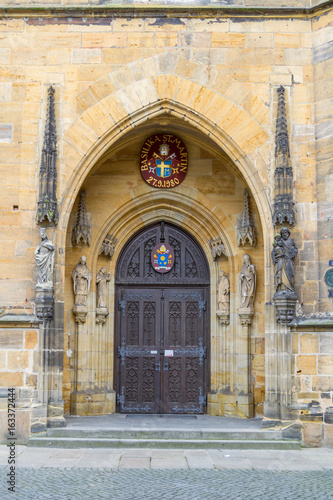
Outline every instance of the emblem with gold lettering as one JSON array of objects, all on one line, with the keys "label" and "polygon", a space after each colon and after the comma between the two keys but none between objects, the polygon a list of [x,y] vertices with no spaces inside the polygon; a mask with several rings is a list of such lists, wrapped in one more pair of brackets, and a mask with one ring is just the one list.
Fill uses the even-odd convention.
[{"label": "emblem with gold lettering", "polygon": [[188,163],[188,156],[186,148],[182,140],[171,134],[154,134],[145,141],[141,151],[140,162],[141,173],[144,180],[153,187],[169,189],[178,186],[184,179],[187,171]]}]

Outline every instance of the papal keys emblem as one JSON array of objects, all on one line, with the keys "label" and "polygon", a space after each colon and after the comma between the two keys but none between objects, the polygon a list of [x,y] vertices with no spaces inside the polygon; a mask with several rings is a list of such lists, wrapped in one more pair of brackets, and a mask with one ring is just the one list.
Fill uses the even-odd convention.
[{"label": "papal keys emblem", "polygon": [[187,171],[188,161],[188,157],[186,148],[183,142],[177,137],[171,134],[156,134],[148,138],[145,142],[141,150],[140,161],[141,174],[146,182],[153,187],[169,189],[178,186],[184,179]]},{"label": "papal keys emblem", "polygon": [[155,270],[160,273],[164,273],[169,272],[172,268],[174,264],[174,253],[173,248],[169,245],[165,243],[160,243],[154,247],[151,254],[151,259],[152,265]]}]

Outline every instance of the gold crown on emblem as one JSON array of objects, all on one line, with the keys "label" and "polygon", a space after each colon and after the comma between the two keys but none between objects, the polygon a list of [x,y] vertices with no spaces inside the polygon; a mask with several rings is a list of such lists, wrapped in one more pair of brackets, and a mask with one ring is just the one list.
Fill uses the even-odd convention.
[{"label": "gold crown on emblem", "polygon": [[162,144],[161,145],[159,149],[160,150],[160,154],[164,156],[168,155],[170,149],[168,145],[169,144],[164,143]]}]

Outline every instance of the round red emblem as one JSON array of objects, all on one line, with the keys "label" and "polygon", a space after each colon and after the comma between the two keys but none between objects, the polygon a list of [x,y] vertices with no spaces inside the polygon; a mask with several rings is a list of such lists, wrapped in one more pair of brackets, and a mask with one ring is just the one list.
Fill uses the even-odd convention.
[{"label": "round red emblem", "polygon": [[184,179],[187,171],[188,163],[188,156],[186,148],[182,140],[171,134],[157,134],[149,137],[145,142],[142,148],[140,158],[140,168],[143,179],[150,185],[157,188],[164,188],[168,189],[178,186]]},{"label": "round red emblem", "polygon": [[151,259],[152,265],[155,270],[160,273],[164,273],[169,272],[172,268],[174,264],[174,253],[173,248],[168,244],[164,243],[160,243],[154,247],[151,254]]}]

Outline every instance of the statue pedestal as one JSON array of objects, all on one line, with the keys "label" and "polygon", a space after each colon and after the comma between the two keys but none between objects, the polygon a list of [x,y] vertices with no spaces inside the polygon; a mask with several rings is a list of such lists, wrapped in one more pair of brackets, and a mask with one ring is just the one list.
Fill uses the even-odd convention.
[{"label": "statue pedestal", "polygon": [[78,305],[74,305],[73,308],[73,313],[75,316],[75,321],[78,323],[85,323],[88,310],[86,306]]},{"label": "statue pedestal", "polygon": [[239,308],[238,311],[239,316],[240,316],[242,326],[243,325],[250,325],[252,321],[252,318],[254,314],[254,309],[253,307],[249,307],[247,308]]},{"label": "statue pedestal", "polygon": [[36,314],[38,318],[42,320],[46,320],[50,321],[53,317],[54,311],[54,299],[53,295],[54,293],[54,289],[45,287],[36,284],[35,290],[36,294],[35,302],[36,308]]},{"label": "statue pedestal", "polygon": [[230,314],[229,310],[217,310],[217,312],[216,313],[219,318],[220,322],[221,325],[225,325],[225,326],[229,325],[230,319]]},{"label": "statue pedestal", "polygon": [[107,317],[109,313],[107,308],[97,308],[96,311],[96,323],[99,324],[104,324],[106,321]]},{"label": "statue pedestal", "polygon": [[276,292],[273,297],[274,302],[276,310],[276,318],[279,323],[290,323],[294,319],[295,313],[296,304],[298,297],[295,292],[289,291],[283,290],[285,291]]}]

